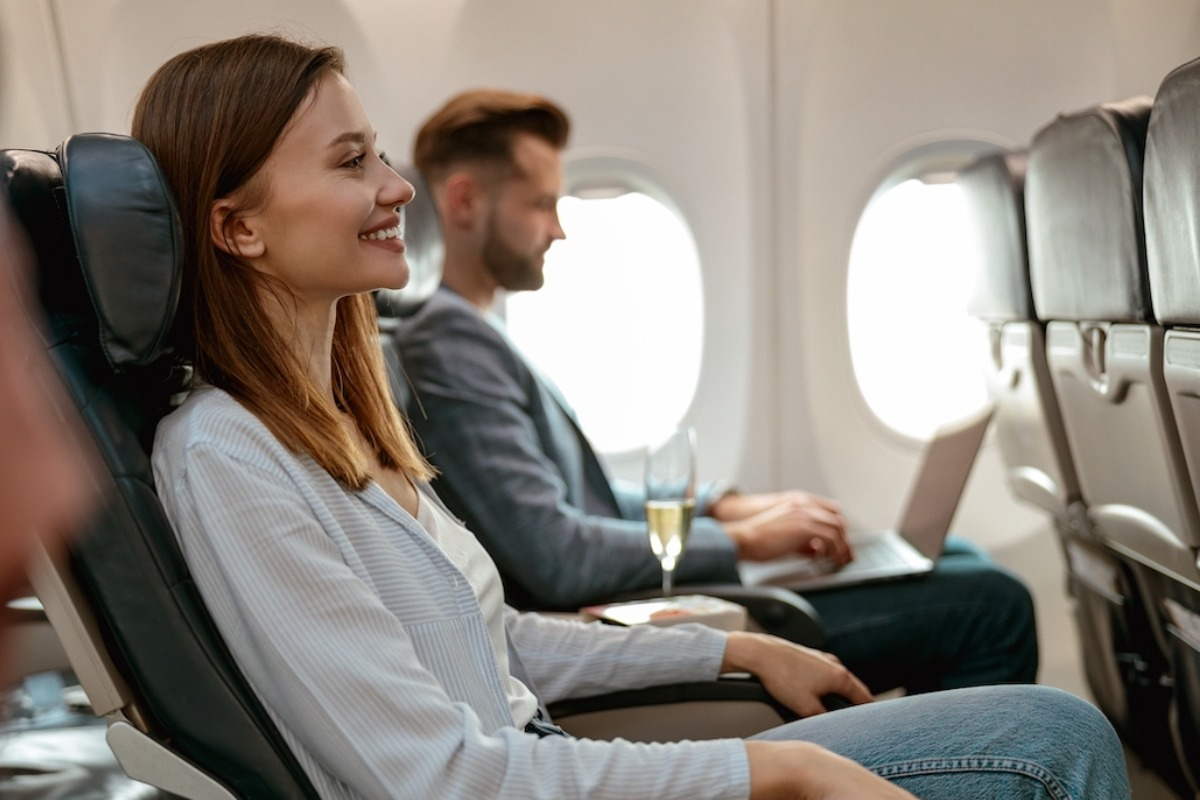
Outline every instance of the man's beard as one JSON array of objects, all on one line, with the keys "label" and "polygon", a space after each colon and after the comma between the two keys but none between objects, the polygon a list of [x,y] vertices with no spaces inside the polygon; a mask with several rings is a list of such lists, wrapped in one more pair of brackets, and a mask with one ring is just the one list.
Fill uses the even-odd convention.
[{"label": "man's beard", "polygon": [[541,259],[522,254],[507,246],[498,234],[493,225],[489,224],[488,234],[483,244],[482,259],[485,267],[499,286],[508,291],[532,291],[542,288],[544,281]]}]

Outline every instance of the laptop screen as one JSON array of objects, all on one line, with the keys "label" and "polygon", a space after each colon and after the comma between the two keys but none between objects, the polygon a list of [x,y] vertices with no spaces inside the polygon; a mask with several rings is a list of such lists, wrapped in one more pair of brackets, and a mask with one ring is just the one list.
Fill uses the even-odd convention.
[{"label": "laptop screen", "polygon": [[994,410],[990,405],[985,410],[963,422],[940,429],[927,446],[898,526],[900,534],[925,556],[936,559],[940,552]]}]

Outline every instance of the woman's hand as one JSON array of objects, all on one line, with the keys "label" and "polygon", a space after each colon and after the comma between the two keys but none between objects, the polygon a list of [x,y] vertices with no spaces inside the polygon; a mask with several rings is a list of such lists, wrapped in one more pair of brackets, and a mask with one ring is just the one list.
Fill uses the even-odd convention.
[{"label": "woman's hand", "polygon": [[808,742],[747,741],[745,745],[750,767],[751,789],[750,800],[916,800],[912,795],[848,759]]},{"label": "woman's hand", "polygon": [[854,704],[869,702],[873,699],[867,687],[833,655],[795,644],[773,636],[739,631],[728,635],[721,672],[748,672],[755,676],[774,698],[804,718],[826,711],[819,698],[826,694],[841,695]]}]

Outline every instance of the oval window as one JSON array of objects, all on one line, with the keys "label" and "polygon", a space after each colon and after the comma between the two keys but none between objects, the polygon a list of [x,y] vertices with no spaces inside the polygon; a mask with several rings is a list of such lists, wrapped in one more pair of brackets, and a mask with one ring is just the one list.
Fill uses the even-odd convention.
[{"label": "oval window", "polygon": [[689,229],[677,212],[645,192],[613,187],[600,190],[593,188],[561,198],[558,211],[567,238],[554,244],[547,254],[543,289],[508,295],[505,306],[509,335],[521,350],[556,384],[578,415],[580,425],[597,450],[611,455],[634,450],[668,433],[684,417],[699,381],[703,335],[703,302],[698,253]]},{"label": "oval window", "polygon": [[850,349],[854,374],[865,401],[876,416],[894,431],[916,439],[927,439],[940,426],[963,417],[983,407],[988,397],[982,370],[982,328],[966,311],[978,254],[961,189],[944,173],[900,181],[875,196],[865,209],[854,234],[848,271],[847,308]]}]

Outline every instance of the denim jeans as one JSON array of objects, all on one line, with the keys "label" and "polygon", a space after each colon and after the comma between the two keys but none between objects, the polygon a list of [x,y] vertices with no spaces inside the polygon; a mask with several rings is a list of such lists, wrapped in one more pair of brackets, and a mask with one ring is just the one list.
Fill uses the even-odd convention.
[{"label": "denim jeans", "polygon": [[1005,683],[1032,683],[1036,677],[1038,654],[1033,604],[1028,590],[1019,579],[995,565],[981,550],[964,540],[950,536],[933,573],[923,577],[860,587],[804,594],[820,615],[827,637],[826,650],[834,654],[876,693],[902,686],[911,694],[934,690]]},{"label": "denim jeans", "polygon": [[1097,709],[1080,699],[1054,688],[1038,686],[995,686],[912,696],[849,708],[780,726],[750,738],[811,741],[858,762],[924,800],[1105,800],[1131,797],[1122,749],[1113,728]]}]

